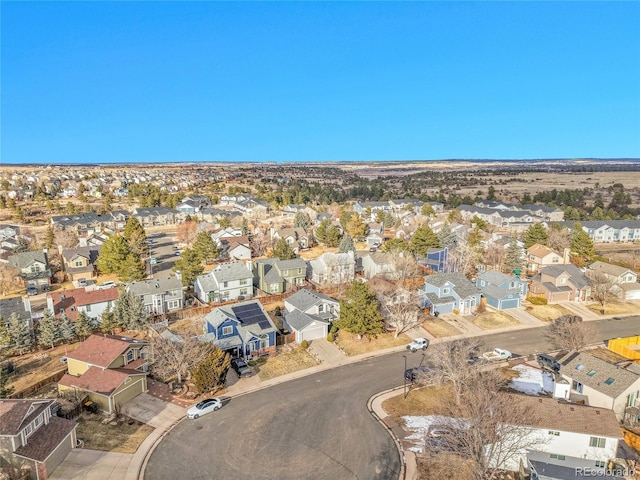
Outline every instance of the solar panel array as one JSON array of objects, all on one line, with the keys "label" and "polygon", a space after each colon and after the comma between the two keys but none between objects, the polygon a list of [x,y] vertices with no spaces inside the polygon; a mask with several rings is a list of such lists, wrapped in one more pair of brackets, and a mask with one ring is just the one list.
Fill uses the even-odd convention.
[{"label": "solar panel array", "polygon": [[259,328],[263,329],[267,329],[271,326],[270,322],[266,319],[262,310],[258,304],[252,302],[252,304],[236,306],[231,307],[234,314],[241,323],[246,326],[258,324]]}]

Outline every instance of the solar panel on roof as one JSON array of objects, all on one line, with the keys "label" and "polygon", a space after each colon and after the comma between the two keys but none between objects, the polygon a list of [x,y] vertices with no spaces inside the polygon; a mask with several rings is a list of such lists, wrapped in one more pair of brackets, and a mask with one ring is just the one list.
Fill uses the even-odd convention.
[{"label": "solar panel on roof", "polygon": [[268,321],[265,320],[258,322],[258,324],[261,329],[266,329],[270,327],[270,323]]}]

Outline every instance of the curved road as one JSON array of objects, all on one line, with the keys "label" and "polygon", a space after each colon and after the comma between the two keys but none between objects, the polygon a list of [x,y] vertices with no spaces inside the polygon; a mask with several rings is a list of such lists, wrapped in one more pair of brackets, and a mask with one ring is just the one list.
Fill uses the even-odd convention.
[{"label": "curved road", "polygon": [[[226,479],[243,480],[268,479],[351,480],[398,479],[401,461],[392,439],[385,429],[371,416],[366,407],[367,400],[374,394],[401,384],[405,364],[401,353],[394,353],[322,372],[231,399],[221,410],[196,420],[182,421],[168,434],[151,455],[144,476],[146,480],[203,479]],[[546,327],[490,335],[483,338],[487,349],[502,346],[520,355],[549,350],[550,341],[546,336]],[[594,341],[640,333],[640,315],[623,319],[589,322],[597,327]],[[420,353],[408,354],[408,366],[415,366],[422,357]]]}]

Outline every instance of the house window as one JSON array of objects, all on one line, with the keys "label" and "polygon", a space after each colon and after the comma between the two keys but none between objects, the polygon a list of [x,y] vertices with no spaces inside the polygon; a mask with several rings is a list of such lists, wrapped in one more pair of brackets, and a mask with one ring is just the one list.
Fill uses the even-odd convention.
[{"label": "house window", "polygon": [[74,264],[75,267],[81,267],[83,266],[83,262],[82,259],[77,259]]},{"label": "house window", "polygon": [[560,434],[560,432],[558,431],[549,431],[548,434],[550,435],[559,436]]},{"label": "house window", "polygon": [[586,375],[591,377],[595,375],[596,374],[596,370],[591,370],[587,373],[588,374]]},{"label": "house window", "polygon": [[173,301],[168,301],[167,304],[168,309],[175,309],[180,308],[180,301],[178,300],[171,300]]},{"label": "house window", "polygon": [[39,416],[35,418],[34,423],[34,428],[38,428],[39,426],[42,422],[42,417],[40,414]]},{"label": "house window", "polygon": [[145,347],[140,350],[140,358],[147,360],[148,356],[148,352],[146,347]]},{"label": "house window", "polygon": [[89,304],[85,306],[86,312],[91,312],[91,304]]},{"label": "house window", "polygon": [[600,460],[595,462],[595,467],[598,468],[605,468],[606,463],[605,462],[604,460]]},{"label": "house window", "polygon": [[28,437],[32,434],[33,430],[30,424],[26,426],[24,430],[26,438],[27,437]]},{"label": "house window", "polygon": [[611,377],[609,377],[604,383],[607,385],[612,385],[615,381],[615,379]]},{"label": "house window", "polygon": [[270,287],[270,292],[273,293],[278,292],[279,290],[279,284],[271,284]]},{"label": "house window", "polygon": [[322,304],[321,303],[318,307],[318,311],[321,313],[324,312],[324,305]]},{"label": "house window", "polygon": [[513,281],[511,282],[510,283],[510,288],[512,289],[516,287],[516,283],[517,282]]},{"label": "house window", "polygon": [[269,345],[269,341],[267,336],[266,338],[262,338],[260,341],[260,348],[263,349],[268,347]]},{"label": "house window", "polygon": [[246,285],[248,284],[248,280],[247,279],[243,279],[241,280],[240,281],[240,285]]},{"label": "house window", "polygon": [[302,274],[302,268],[298,268],[298,274]]},{"label": "house window", "polygon": [[606,440],[605,438],[599,437],[590,437],[590,441],[589,446],[592,447],[601,448],[605,448]]},{"label": "house window", "polygon": [[557,257],[553,257],[553,258],[552,262],[555,263],[559,263],[559,258]]},{"label": "house window", "polygon": [[443,288],[443,295],[448,295],[450,292],[450,288]]},{"label": "house window", "polygon": [[232,335],[233,333],[233,327],[231,326],[223,326],[222,329],[222,335],[225,336]]},{"label": "house window", "polygon": [[560,284],[563,285],[566,283],[566,278],[560,278],[559,281]]},{"label": "house window", "polygon": [[248,293],[248,289],[244,288],[245,289],[240,289],[240,295],[246,295]]},{"label": "house window", "polygon": [[550,458],[559,460],[564,461],[566,457],[564,455],[552,454],[551,453]]},{"label": "house window", "polygon": [[223,287],[226,288],[228,287],[228,282],[224,281],[226,282],[223,282]]},{"label": "house window", "polygon": [[133,350],[129,350],[126,355],[126,363],[129,363],[133,361],[134,357],[134,352]]},{"label": "house window", "polygon": [[40,271],[39,265],[35,264],[37,265],[32,265],[30,271],[31,269],[31,273],[36,273]]},{"label": "house window", "polygon": [[572,388],[579,393],[582,393],[583,389],[583,385],[580,382],[574,381],[572,383]]}]

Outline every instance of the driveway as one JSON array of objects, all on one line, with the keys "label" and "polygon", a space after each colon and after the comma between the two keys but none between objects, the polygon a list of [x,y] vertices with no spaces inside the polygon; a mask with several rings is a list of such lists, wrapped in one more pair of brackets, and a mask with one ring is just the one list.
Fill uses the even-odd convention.
[{"label": "driveway", "polygon": [[73,449],[48,478],[51,480],[104,480],[125,479],[128,468],[133,457],[132,454],[115,453],[84,449]]},{"label": "driveway", "polygon": [[173,423],[186,415],[186,408],[181,407],[172,403],[168,403],[147,393],[143,393],[124,405],[122,409],[123,414],[151,426],[155,428],[162,427],[173,424]]}]

